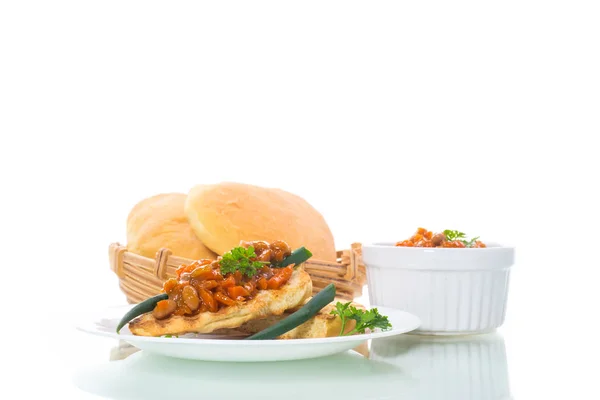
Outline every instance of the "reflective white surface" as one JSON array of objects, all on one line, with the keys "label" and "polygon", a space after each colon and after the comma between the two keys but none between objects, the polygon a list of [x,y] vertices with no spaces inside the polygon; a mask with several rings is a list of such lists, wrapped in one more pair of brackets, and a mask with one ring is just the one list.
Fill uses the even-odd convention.
[{"label": "reflective white surface", "polygon": [[411,392],[412,398],[425,399],[469,399],[493,400],[509,398],[510,390],[507,360],[504,339],[497,333],[488,334],[466,337],[430,337],[407,335],[390,340],[384,339],[373,341],[369,359],[390,363],[399,367],[405,371],[409,371],[410,376],[419,383]]},{"label": "reflective white surface", "polygon": [[205,398],[226,399],[264,399],[276,393],[285,393],[286,399],[323,398],[363,399],[468,399],[498,400],[511,398],[504,339],[497,332],[476,337],[438,338],[410,335],[373,340],[368,354],[362,355],[352,351],[319,359],[254,364],[194,361],[169,358],[140,351],[123,342],[112,342],[113,346],[107,351],[105,360],[85,365],[73,374],[73,384],[83,392],[109,399],[188,399],[191,393],[201,393]]}]

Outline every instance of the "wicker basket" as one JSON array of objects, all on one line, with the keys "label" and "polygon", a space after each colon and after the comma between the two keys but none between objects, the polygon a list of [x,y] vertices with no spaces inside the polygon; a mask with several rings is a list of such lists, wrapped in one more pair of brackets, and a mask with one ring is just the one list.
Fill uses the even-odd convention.
[{"label": "wicker basket", "polygon": [[[149,297],[160,293],[164,281],[169,278],[174,277],[176,269],[182,264],[189,264],[194,261],[172,255],[170,250],[165,248],[158,251],[154,260],[128,251],[126,247],[118,243],[112,243],[109,248],[109,254],[110,266],[119,279],[120,288],[126,296],[129,303],[138,303]],[[366,271],[360,256],[360,244],[352,244],[351,249],[337,252],[337,261],[333,262],[310,259],[305,264],[305,270],[310,274],[313,284],[313,294],[317,293],[331,283],[336,284],[337,298],[351,300],[361,296],[363,287],[366,283]]]}]

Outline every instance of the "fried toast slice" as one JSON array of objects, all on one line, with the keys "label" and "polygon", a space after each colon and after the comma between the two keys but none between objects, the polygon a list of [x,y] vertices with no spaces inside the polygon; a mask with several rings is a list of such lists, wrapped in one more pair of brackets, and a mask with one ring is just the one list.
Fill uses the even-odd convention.
[{"label": "fried toast slice", "polygon": [[259,291],[256,297],[246,302],[224,308],[216,312],[204,312],[190,316],[183,316],[173,315],[165,319],[157,319],[149,312],[129,322],[129,329],[134,335],[145,336],[180,335],[190,333],[210,333],[222,329],[237,328],[251,321],[281,315],[287,310],[292,309],[304,303],[307,298],[311,296],[312,290],[312,281],[309,274],[300,266],[294,270],[288,282],[279,289]]},{"label": "fried toast slice", "polygon": [[[278,339],[292,339],[315,338],[321,338],[339,336],[341,332],[342,322],[339,316],[331,314],[331,310],[335,310],[335,306],[337,299],[326,306],[317,314],[312,318],[295,328],[279,336]],[[234,330],[237,333],[241,333],[249,335],[259,332],[289,316],[301,306],[299,306],[288,310],[284,313],[280,315],[274,315],[260,319],[255,319],[244,324]],[[344,329],[344,333],[350,332],[355,326],[355,320],[348,320]],[[364,309],[363,305],[354,302],[351,304],[357,308]]]}]

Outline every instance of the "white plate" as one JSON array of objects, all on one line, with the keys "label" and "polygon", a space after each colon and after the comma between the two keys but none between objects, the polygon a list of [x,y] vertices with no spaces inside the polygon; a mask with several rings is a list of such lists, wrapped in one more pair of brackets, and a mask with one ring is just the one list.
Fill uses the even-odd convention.
[{"label": "white plate", "polygon": [[110,308],[90,322],[78,325],[77,329],[91,334],[123,340],[140,349],[152,353],[178,358],[211,361],[224,361],[247,362],[278,361],[305,359],[326,356],[346,351],[354,348],[367,340],[398,335],[417,329],[421,322],[416,316],[403,311],[386,307],[377,307],[380,313],[387,316],[393,328],[387,331],[349,336],[310,339],[266,340],[215,339],[215,335],[201,335],[173,338],[136,336],[132,334],[126,326],[117,335],[116,327],[120,319],[132,306]]}]

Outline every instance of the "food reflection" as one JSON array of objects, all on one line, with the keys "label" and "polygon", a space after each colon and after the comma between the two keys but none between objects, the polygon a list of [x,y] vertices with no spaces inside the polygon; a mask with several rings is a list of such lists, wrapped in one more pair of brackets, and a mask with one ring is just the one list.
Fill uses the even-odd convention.
[{"label": "food reflection", "polygon": [[443,399],[478,400],[502,400],[510,398],[505,346],[503,338],[498,334],[493,334],[453,337],[404,335],[390,338],[373,340],[370,351],[370,359],[389,363],[400,367],[418,381],[417,385],[409,398],[433,400]]},{"label": "food reflection", "polygon": [[[510,398],[507,366],[504,339],[498,334],[451,337],[409,335],[373,340],[369,350],[362,348],[367,357],[351,352],[321,358],[286,362],[236,363],[181,360],[148,354],[122,341],[111,352],[110,362],[80,370],[73,380],[79,388],[90,393],[114,399],[142,398],[147,399],[189,399],[190,393],[203,393],[203,398],[236,399],[265,399],[264,387],[275,382],[280,388],[295,387],[299,390],[285,391],[286,399],[327,398],[362,399],[477,400],[505,400]],[[230,382],[233,375],[236,382]],[[227,391],[222,390],[226,383]]]},{"label": "food reflection", "polygon": [[115,361],[123,360],[131,355],[141,350],[126,342],[121,340],[119,341],[117,346],[113,347],[110,352],[109,361]]},{"label": "food reflection", "polygon": [[122,343],[114,353],[116,360],[80,368],[73,377],[74,384],[81,390],[101,397],[115,399],[166,399],[173,400],[194,398],[200,392],[205,399],[267,399],[283,396],[287,399],[337,398],[352,399],[379,398],[404,398],[416,384],[401,368],[390,364],[374,361],[354,352],[350,352],[314,359],[279,362],[238,363],[234,362],[207,362],[170,358],[139,351],[127,354],[130,349]]}]

